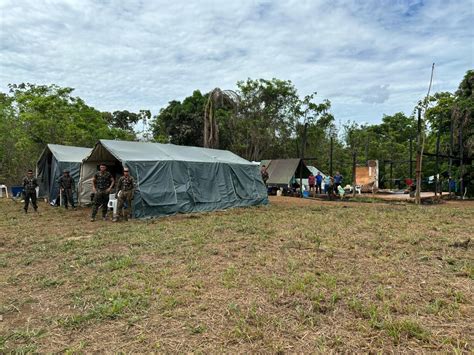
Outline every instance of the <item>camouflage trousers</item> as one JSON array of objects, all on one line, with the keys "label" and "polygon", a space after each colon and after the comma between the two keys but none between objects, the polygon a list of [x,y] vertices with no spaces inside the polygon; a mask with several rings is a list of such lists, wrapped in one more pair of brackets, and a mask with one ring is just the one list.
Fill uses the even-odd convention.
[{"label": "camouflage trousers", "polygon": [[[131,216],[132,204],[133,194],[133,190],[130,190],[126,191],[122,190],[119,197],[118,198],[117,213],[119,218],[125,217],[127,220],[128,216]],[[127,208],[124,214],[124,205],[125,201],[127,204]]]},{"label": "camouflage trousers", "polygon": [[102,191],[98,190],[95,194],[93,204],[92,215],[92,219],[93,217],[94,219],[97,214],[99,207],[101,206],[102,213],[102,217],[106,217],[107,213],[109,198],[109,193],[104,190],[105,191]]},{"label": "camouflage trousers", "polygon": [[63,202],[66,209],[68,208],[68,203],[71,204],[72,207],[75,208],[74,202],[73,193],[72,189],[64,189],[62,192],[62,197],[64,202]]},{"label": "camouflage trousers", "polygon": [[31,199],[31,203],[35,211],[36,211],[38,207],[37,204],[37,198],[36,191],[25,191],[24,194],[24,211],[26,212],[28,211],[28,207]]}]

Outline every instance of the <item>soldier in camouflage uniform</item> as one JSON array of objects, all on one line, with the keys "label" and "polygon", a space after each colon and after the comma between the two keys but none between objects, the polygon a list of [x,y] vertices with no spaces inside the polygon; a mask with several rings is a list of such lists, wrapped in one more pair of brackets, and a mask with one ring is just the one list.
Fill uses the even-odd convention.
[{"label": "soldier in camouflage uniform", "polygon": [[[129,170],[126,166],[123,171],[123,176],[119,178],[117,186],[117,193],[116,195],[118,199],[118,208],[117,206],[118,219],[116,218],[113,220],[116,221],[123,218],[126,222],[128,220],[128,216],[130,213],[132,206],[132,201],[134,196],[135,188],[135,182],[133,177],[129,175]],[[124,215],[123,210],[123,206],[126,201],[128,207]]]},{"label": "soldier in camouflage uniform", "polygon": [[28,175],[23,178],[24,200],[24,212],[27,213],[30,200],[31,198],[31,202],[36,213],[37,211],[37,200],[36,187],[38,187],[37,179],[33,176],[33,172],[30,168],[30,170],[28,170],[27,174]]},{"label": "soldier in camouflage uniform", "polygon": [[91,221],[95,221],[95,219],[99,206],[102,206],[102,214],[103,220],[106,220],[108,204],[109,200],[109,195],[114,184],[114,179],[112,175],[106,170],[107,168],[105,164],[100,164],[100,171],[95,174],[92,181],[93,185],[93,189],[92,190],[94,194],[93,208],[92,210]]},{"label": "soldier in camouflage uniform", "polygon": [[65,169],[63,175],[58,180],[60,191],[64,200],[64,204],[66,209],[68,209],[68,202],[70,203],[73,209],[75,209],[73,194],[73,193],[75,189],[75,182],[71,175],[70,174],[69,170]]}]

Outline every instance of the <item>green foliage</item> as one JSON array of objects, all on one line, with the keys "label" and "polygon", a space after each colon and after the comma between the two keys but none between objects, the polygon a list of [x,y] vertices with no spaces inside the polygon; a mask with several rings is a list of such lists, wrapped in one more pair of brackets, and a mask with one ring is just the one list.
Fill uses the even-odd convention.
[{"label": "green foliage", "polygon": [[207,98],[199,90],[195,90],[192,95],[186,98],[182,102],[174,100],[169,102],[168,106],[160,110],[159,114],[155,118],[152,124],[151,129],[155,140],[161,142],[169,142],[175,144],[193,146],[203,146],[203,122],[204,108]]},{"label": "green foliage", "polygon": [[[309,158],[306,163],[316,166],[324,172],[329,173],[330,142],[333,137],[333,173],[339,171],[346,177],[345,182],[350,182],[352,173],[352,157],[355,152],[359,165],[376,158],[380,164],[380,184],[384,187],[393,187],[396,179],[402,180],[409,176],[410,167],[409,158],[416,159],[416,117],[407,115],[401,112],[384,116],[380,124],[364,125],[348,122],[336,129],[335,119],[330,112],[331,104],[326,98],[317,103],[316,92],[301,98],[292,82],[275,78],[269,79],[249,79],[237,82],[235,95],[237,106],[231,105],[224,100],[213,106],[213,121],[216,125],[218,149],[227,149],[249,160],[304,157]],[[98,139],[136,139],[133,129],[138,123],[150,121],[152,112],[144,110],[135,113],[127,111],[101,112],[85,104],[84,100],[73,96],[73,89],[50,85],[19,84],[10,86],[10,93],[0,93],[0,181],[9,183],[18,180],[26,168],[33,168],[36,160],[46,143],[52,143],[81,146],[93,146]],[[444,92],[436,93],[428,98],[428,108],[425,113],[425,152],[435,153],[439,129],[439,153],[459,157],[462,151],[464,162],[462,167],[459,160],[454,160],[451,169],[452,176],[458,179],[462,176],[466,185],[474,179],[474,173],[471,162],[474,156],[474,70],[468,70],[455,93]],[[181,102],[173,100],[156,115],[151,122],[149,133],[154,141],[194,146],[204,146],[204,117],[209,95],[196,90]],[[434,159],[425,157],[423,161],[423,172],[425,177],[450,170],[447,159],[441,160],[437,169]],[[452,148],[450,133],[453,127]]]},{"label": "green foliage", "polygon": [[233,150],[242,156],[250,160],[258,160],[265,157],[270,158],[287,157],[292,155],[289,144],[293,136],[299,111],[299,99],[296,88],[291,82],[277,79],[268,80],[262,79],[253,80],[249,78],[245,81],[239,81],[237,85],[241,98],[238,116],[234,126],[234,141],[232,145]]},{"label": "green foliage", "polygon": [[47,143],[91,147],[100,139],[115,139],[132,140],[136,138],[130,125],[136,122],[137,115],[128,113],[126,124],[121,126],[117,124],[125,114],[118,111],[111,115],[115,120],[110,121],[106,120],[107,115],[87,105],[81,98],[72,96],[74,89],[60,87],[56,85],[11,84],[9,94],[0,93],[0,151],[0,180],[10,183],[17,182],[27,168],[33,168],[40,154]]},{"label": "green foliage", "polygon": [[124,131],[127,131],[133,134],[134,129],[134,125],[141,121],[145,121],[145,122],[151,118],[151,112],[148,110],[141,110],[137,113],[129,112],[127,109],[122,111],[114,111],[113,113],[107,112],[102,112],[103,119],[107,122],[109,126],[120,129]]},{"label": "green foliage", "polygon": [[[474,195],[474,171],[472,163],[474,155],[474,70],[468,70],[465,75],[459,86],[458,90],[454,94],[447,92],[437,93],[430,97],[430,101],[432,105],[426,112],[426,118],[428,123],[431,128],[427,136],[427,150],[435,154],[439,132],[439,154],[450,155],[457,157],[463,156],[462,165],[460,160],[454,160],[450,170],[448,160],[441,161],[439,172],[451,170],[451,175],[457,180],[462,177],[464,181],[464,185],[468,188],[470,194]],[[434,174],[436,171],[433,159],[428,165],[428,171]],[[453,133],[451,138],[451,128]]]}]

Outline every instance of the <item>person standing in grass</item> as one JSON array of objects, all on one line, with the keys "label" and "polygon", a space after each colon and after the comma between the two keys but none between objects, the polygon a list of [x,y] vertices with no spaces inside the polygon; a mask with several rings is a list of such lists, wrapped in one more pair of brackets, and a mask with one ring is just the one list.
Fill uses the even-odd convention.
[{"label": "person standing in grass", "polygon": [[71,204],[72,208],[75,209],[73,194],[75,189],[75,182],[71,175],[70,174],[69,170],[65,169],[62,176],[58,180],[60,191],[64,200],[64,205],[67,210],[68,208],[68,203]]},{"label": "person standing in grass", "polygon": [[315,177],[316,179],[316,194],[322,194],[322,182],[323,178],[319,171]]},{"label": "person standing in grass", "polygon": [[334,177],[334,190],[337,194],[338,188],[341,184],[342,185],[343,180],[343,176],[338,172],[336,172],[336,175]]},{"label": "person standing in grass", "polygon": [[[134,196],[135,188],[135,182],[133,177],[129,174],[129,170],[126,166],[123,171],[123,176],[120,177],[117,184],[117,192],[116,196],[118,199],[117,214],[119,215],[114,218],[114,221],[117,221],[123,218],[127,222],[132,206],[132,201]],[[127,204],[127,211],[123,212],[125,201]]]},{"label": "person standing in grass", "polygon": [[261,170],[261,176],[263,181],[265,185],[267,185],[267,181],[269,177],[269,175],[267,171],[267,167],[264,165],[262,165]]},{"label": "person standing in grass", "polygon": [[23,188],[24,200],[24,213],[27,213],[30,201],[36,213],[38,208],[37,203],[37,198],[36,189],[38,186],[37,179],[33,175],[33,170],[27,170],[27,175],[23,178],[23,182],[22,184]]},{"label": "person standing in grass", "polygon": [[309,190],[310,193],[315,191],[315,184],[316,182],[315,177],[313,173],[311,173],[308,178]]},{"label": "person standing in grass", "polygon": [[332,199],[334,195],[336,190],[335,189],[334,179],[335,178],[331,177],[329,179],[329,183],[327,186],[327,194],[330,200],[331,199]]},{"label": "person standing in grass", "polygon": [[329,194],[328,193],[330,186],[331,182],[331,178],[328,174],[328,176],[326,176],[324,180],[325,184],[324,191],[325,194]]},{"label": "person standing in grass", "polygon": [[107,171],[107,166],[102,162],[99,167],[100,171],[95,174],[92,181],[93,187],[92,191],[94,195],[93,206],[91,218],[91,222],[95,221],[96,215],[100,206],[102,206],[102,214],[103,220],[107,220],[107,211],[109,199],[109,195],[114,185],[115,181],[111,174]]}]

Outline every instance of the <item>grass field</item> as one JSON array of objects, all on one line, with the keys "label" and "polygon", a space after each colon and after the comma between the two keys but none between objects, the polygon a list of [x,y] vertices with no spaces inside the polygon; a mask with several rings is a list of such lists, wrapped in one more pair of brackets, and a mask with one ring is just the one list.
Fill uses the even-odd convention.
[{"label": "grass field", "polygon": [[329,351],[470,352],[474,351],[474,239],[467,248],[452,246],[474,236],[474,204],[456,202],[433,206],[345,202],[325,202],[273,197],[269,206],[170,217],[147,221],[134,220],[127,223],[88,222],[89,210],[66,211],[40,204],[40,215],[21,213],[21,205],[0,199],[0,351],[71,352],[115,351],[132,352],[325,352]]}]

